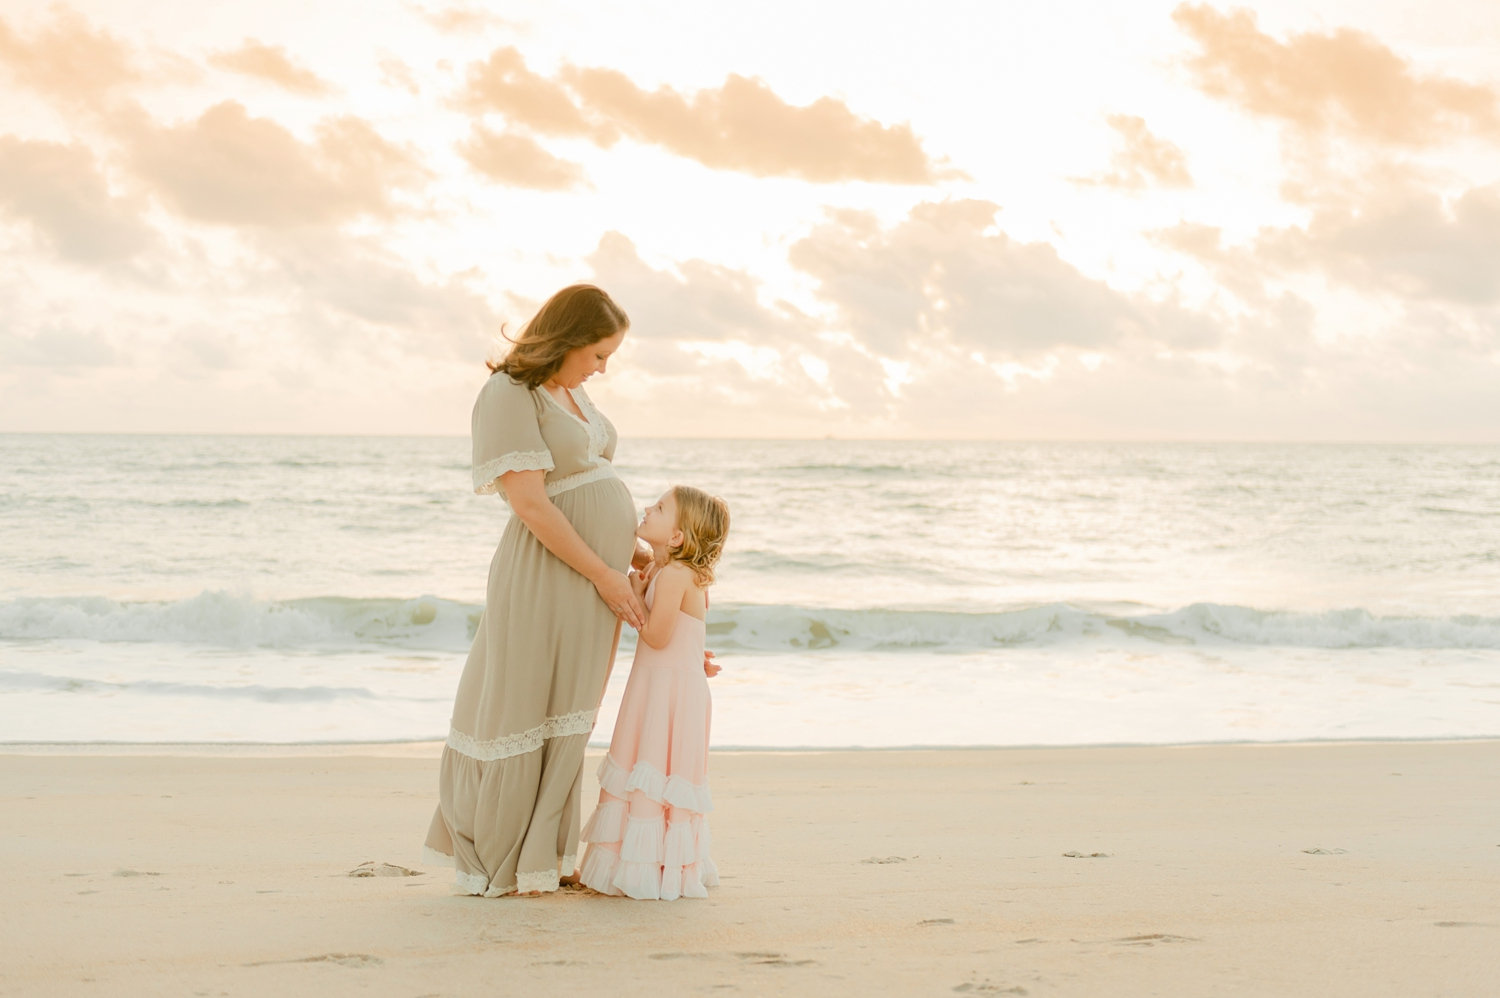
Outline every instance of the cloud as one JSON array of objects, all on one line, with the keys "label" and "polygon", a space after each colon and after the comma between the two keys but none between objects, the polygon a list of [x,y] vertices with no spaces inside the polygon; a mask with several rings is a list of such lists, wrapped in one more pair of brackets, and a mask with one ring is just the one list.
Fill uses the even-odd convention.
[{"label": "cloud", "polygon": [[883,414],[881,408],[858,408],[848,405],[826,386],[812,379],[793,358],[777,358],[770,368],[760,367],[753,371],[730,356],[711,356],[659,342],[632,345],[628,341],[624,352],[629,361],[589,384],[590,393],[625,435],[627,444],[638,438],[724,435],[743,439],[785,436],[821,436],[833,430],[867,428]]},{"label": "cloud", "polygon": [[618,70],[565,66],[554,79],[528,69],[517,48],[497,48],[486,61],[472,65],[460,102],[474,112],[499,112],[511,122],[548,135],[587,137],[604,147],[624,136],[714,168],[762,177],[787,176],[817,182],[862,181],[924,185],[958,173],[932,162],[909,125],[886,125],[857,115],[841,101],[826,97],[805,106],[790,105],[760,80],[731,74],[722,86],[686,94],[666,86],[647,92]]},{"label": "cloud", "polygon": [[246,39],[239,48],[212,54],[208,61],[217,67],[268,81],[291,92],[307,96],[322,96],[334,92],[335,88],[310,70],[293,62],[283,47],[267,45],[255,39]]},{"label": "cloud", "polygon": [[378,366],[421,372],[456,364],[478,371],[499,322],[473,272],[434,275],[389,250],[378,235],[350,236],[331,228],[251,231],[235,241],[235,265],[225,268],[222,258],[180,252],[170,260],[177,279],[171,286],[118,281],[118,268],[77,271],[33,254],[0,270],[0,371],[10,362],[32,366],[116,365],[136,372],[122,377],[141,379],[163,371],[180,378],[194,371],[223,372],[236,391],[260,376],[305,382],[305,393],[315,398],[320,381],[349,381],[348,371]]},{"label": "cloud", "polygon": [[27,39],[18,35],[4,18],[0,18],[0,62],[21,85],[68,104],[97,106],[112,90],[142,81],[146,78],[130,47],[105,31],[95,29],[80,14],[64,6],[53,6],[51,10],[51,22]]},{"label": "cloud", "polygon": [[864,181],[927,185],[948,174],[929,160],[909,125],[887,125],[855,115],[843,102],[824,97],[806,106],[794,106],[782,100],[762,81],[731,74],[721,88],[701,90],[689,96],[664,86],[652,92],[643,91],[622,73],[613,70],[567,68],[563,74],[585,105],[632,137],[709,166],[759,176],[789,176],[817,182]]},{"label": "cloud", "polygon": [[1249,246],[1229,246],[1224,243],[1222,228],[1205,224],[1185,221],[1173,226],[1144,233],[1151,242],[1194,259],[1208,271],[1219,286],[1246,301],[1262,304],[1268,300],[1265,282],[1267,276],[1265,264],[1257,260]]},{"label": "cloud", "polygon": [[1293,34],[1283,43],[1260,31],[1252,11],[1239,9],[1225,14],[1205,5],[1183,4],[1173,12],[1174,21],[1200,48],[1187,62],[1202,92],[1231,102],[1252,113],[1287,122],[1309,134],[1341,134],[1386,145],[1415,147],[1434,144],[1458,135],[1473,134],[1500,140],[1500,99],[1492,88],[1441,75],[1419,75],[1407,62],[1371,35],[1349,29]]},{"label": "cloud", "polygon": [[546,135],[569,136],[589,136],[602,145],[608,145],[618,133],[606,123],[593,120],[579,108],[563,85],[528,69],[519,51],[512,46],[495,49],[488,59],[470,66],[465,89],[460,99],[461,104],[476,112],[497,111],[513,124],[525,126]]},{"label": "cloud", "polygon": [[115,348],[100,331],[93,329],[79,329],[53,323],[32,335],[24,335],[10,329],[0,329],[0,358],[7,366],[69,369],[107,367],[116,364],[120,358]]},{"label": "cloud", "polygon": [[477,123],[468,138],[457,146],[460,155],[479,172],[494,180],[516,187],[553,191],[576,189],[588,185],[581,165],[554,156],[531,137],[511,132],[496,133]]},{"label": "cloud", "polygon": [[1217,227],[1187,222],[1149,234],[1159,244],[1196,259],[1212,273],[1219,284],[1250,302],[1265,302],[1267,281],[1280,277],[1318,273],[1371,299],[1390,297],[1408,304],[1431,300],[1474,309],[1500,304],[1500,184],[1473,187],[1449,199],[1404,177],[1381,176],[1372,183],[1350,184],[1355,190],[1338,199],[1328,198],[1314,209],[1306,225],[1261,228],[1252,239],[1238,245],[1227,245]]},{"label": "cloud", "polygon": [[1368,294],[1390,293],[1405,299],[1429,299],[1471,306],[1488,306],[1500,302],[1500,184],[1471,188],[1449,202],[1430,190],[1410,189],[1378,189],[1357,203],[1319,209],[1305,226],[1263,230],[1256,240],[1254,254],[1264,265],[1282,271],[1316,269],[1342,283]]},{"label": "cloud", "polygon": [[[1232,370],[1193,358],[1160,359],[1137,353],[1116,354],[1095,370],[1066,360],[1037,377],[1002,377],[983,368],[953,362],[928,366],[903,388],[896,424],[902,433],[929,437],[1088,440],[1289,440],[1298,441],[1472,438],[1483,422],[1471,415],[1453,419],[1441,403],[1447,396],[1500,415],[1500,403],[1484,397],[1483,376],[1472,370],[1452,379],[1456,366],[1437,360],[1420,372],[1389,368],[1386,358],[1330,351],[1317,355],[1316,364],[1327,378],[1268,377],[1259,365]],[[1401,404],[1387,407],[1374,401],[1393,389],[1403,397]]]},{"label": "cloud", "polygon": [[1172,304],[1133,299],[1078,271],[1045,242],[1023,243],[1012,239],[993,225],[998,206],[978,199],[922,203],[894,227],[883,228],[872,214],[839,211],[790,249],[790,263],[818,281],[817,294],[834,308],[842,328],[880,355],[897,357],[944,349],[977,351],[994,360],[1028,359],[1061,347],[1098,351],[1133,336],[1188,348],[1208,345],[1218,336],[1211,321]]},{"label": "cloud", "polygon": [[807,341],[816,329],[810,318],[783,300],[764,305],[758,281],[745,272],[697,259],[677,262],[672,269],[655,269],[641,258],[633,242],[621,233],[608,231],[587,259],[595,281],[615,298],[631,318],[632,333],[644,337],[690,341],[737,341],[752,345]]},{"label": "cloud", "polygon": [[415,356],[448,356],[481,363],[487,343],[499,327],[499,319],[484,297],[470,288],[462,274],[435,281],[424,280],[409,263],[384,248],[376,237],[351,237],[326,230],[297,230],[262,234],[251,241],[266,261],[242,292],[251,301],[291,309],[288,320],[299,346],[312,345],[333,354],[350,349],[363,355],[386,345]]},{"label": "cloud", "polygon": [[1108,187],[1126,191],[1139,191],[1151,186],[1180,189],[1193,187],[1193,181],[1186,164],[1186,156],[1180,147],[1151,133],[1142,117],[1114,113],[1105,120],[1124,139],[1124,147],[1111,156],[1111,172],[1095,177],[1077,179],[1077,183]]},{"label": "cloud", "polygon": [[642,259],[633,241],[619,232],[608,232],[587,259],[593,282],[606,289],[631,317],[631,335],[641,343],[625,358],[633,391],[612,396],[610,403],[643,432],[679,435],[685,432],[678,415],[664,415],[652,400],[665,392],[720,426],[747,436],[811,430],[831,412],[876,417],[892,402],[879,363],[861,351],[821,336],[821,324],[785,300],[768,299],[760,282],[746,272],[695,258],[656,268]]},{"label": "cloud", "polygon": [[263,228],[333,224],[360,216],[390,218],[398,212],[391,193],[424,178],[426,171],[410,151],[386,141],[365,120],[352,116],[326,119],[319,125],[315,142],[304,142],[274,120],[251,117],[240,103],[227,100],[208,109],[196,121],[163,127],[137,109],[119,117],[131,165],[171,209],[188,218],[205,222]]},{"label": "cloud", "polygon": [[0,211],[25,222],[64,259],[83,264],[115,264],[138,253],[154,240],[152,231],[142,219],[137,201],[113,195],[91,152],[84,146],[22,140],[12,136],[0,136]]},{"label": "cloud", "polygon": [[380,56],[378,60],[378,67],[381,72],[381,83],[391,87],[401,89],[414,96],[420,95],[420,87],[410,67],[398,57],[387,53]]},{"label": "cloud", "polygon": [[471,35],[496,27],[510,27],[514,24],[482,6],[457,4],[439,8],[429,9],[416,4],[409,4],[426,22],[439,31],[448,34]]}]

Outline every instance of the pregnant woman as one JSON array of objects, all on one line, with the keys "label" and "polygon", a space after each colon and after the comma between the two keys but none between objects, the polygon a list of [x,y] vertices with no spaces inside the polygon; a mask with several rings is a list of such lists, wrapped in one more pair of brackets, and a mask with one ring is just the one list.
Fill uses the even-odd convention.
[{"label": "pregnant woman", "polygon": [[645,612],[626,575],[635,551],[635,513],[631,496],[612,468],[617,432],[582,390],[583,381],[604,370],[629,328],[626,314],[599,288],[577,284],[556,293],[530,321],[480,391],[472,415],[473,479],[476,493],[499,493],[513,511],[490,566],[485,608],[461,678],[440,769],[440,803],[426,839],[428,859],[455,865],[458,889],[485,897],[552,892],[575,875],[584,753],[618,642],[621,621],[640,628]]}]

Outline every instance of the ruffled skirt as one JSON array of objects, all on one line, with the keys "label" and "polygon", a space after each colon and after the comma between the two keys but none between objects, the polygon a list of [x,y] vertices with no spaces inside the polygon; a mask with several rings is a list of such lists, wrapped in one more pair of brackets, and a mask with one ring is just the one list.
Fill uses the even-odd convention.
[{"label": "ruffled skirt", "polygon": [[706,887],[718,885],[717,870],[709,852],[711,840],[706,813],[712,807],[706,785],[695,786],[643,762],[626,772],[607,755],[600,766],[600,802],[581,835],[588,843],[581,872],[581,882],[600,893],[626,896],[641,900],[674,900],[680,897],[706,898]]}]

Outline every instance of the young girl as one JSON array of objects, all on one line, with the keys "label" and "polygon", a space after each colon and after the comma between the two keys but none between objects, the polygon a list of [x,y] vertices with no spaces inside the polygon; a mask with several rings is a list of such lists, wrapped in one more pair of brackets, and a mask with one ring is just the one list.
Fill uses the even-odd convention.
[{"label": "young girl", "polygon": [[636,534],[653,549],[655,559],[644,574],[631,577],[649,612],[641,632],[609,749],[597,772],[601,787],[598,806],[581,834],[588,844],[579,878],[584,885],[602,893],[657,900],[707,896],[705,887],[718,884],[717,872],[709,853],[707,814],[712,807],[706,776],[711,706],[706,674],[704,646],[707,591],[730,524],[725,501],[688,486],[675,486],[646,511]]}]

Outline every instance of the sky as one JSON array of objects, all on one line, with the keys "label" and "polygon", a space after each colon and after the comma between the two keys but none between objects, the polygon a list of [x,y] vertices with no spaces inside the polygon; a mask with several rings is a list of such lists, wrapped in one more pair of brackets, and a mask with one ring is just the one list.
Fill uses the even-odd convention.
[{"label": "sky", "polygon": [[604,286],[633,320],[622,351],[588,390],[624,435],[792,438],[1500,442],[1500,3],[1319,0],[1224,6],[1209,3],[783,2],[516,3],[86,0],[66,4],[8,0],[0,9],[0,432],[465,434],[484,365],[554,290],[579,280]]}]

